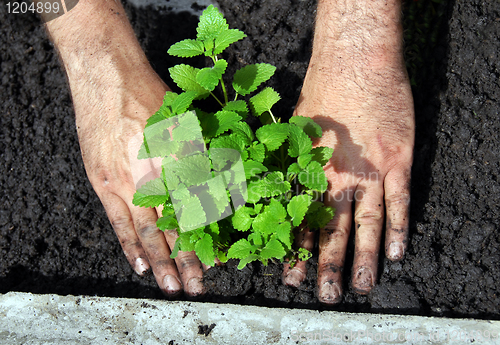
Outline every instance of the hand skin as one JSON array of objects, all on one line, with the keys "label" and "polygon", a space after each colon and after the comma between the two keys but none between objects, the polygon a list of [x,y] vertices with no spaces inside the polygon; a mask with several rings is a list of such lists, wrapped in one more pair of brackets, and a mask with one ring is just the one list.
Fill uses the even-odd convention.
[{"label": "hand skin", "polygon": [[[328,146],[334,148],[334,154],[325,168],[329,184],[324,203],[336,209],[335,218],[319,233],[318,297],[321,302],[331,305],[340,302],[342,297],[342,275],[353,216],[355,225],[355,248],[351,286],[358,294],[368,294],[376,283],[380,244],[385,212],[385,256],[393,261],[402,260],[407,246],[409,220],[410,180],[414,141],[414,118],[413,99],[403,59],[403,43],[400,0],[354,0],[334,1],[320,0],[318,6],[313,51],[301,94],[294,115],[310,116],[321,125],[324,131],[323,137],[315,142],[315,146]],[[304,280],[306,271],[305,262],[300,262],[292,269],[285,265],[283,281],[286,285],[298,286]],[[310,250],[313,246],[314,233],[306,231],[297,237],[298,245]],[[352,208],[353,201],[355,210],[353,215]]]},{"label": "hand skin", "polygon": [[154,169],[153,165],[131,166],[129,158],[129,143],[133,137],[142,132],[147,120],[162,104],[163,97],[168,88],[151,67],[137,40],[119,1],[107,0],[80,0],[77,6],[66,14],[47,23],[47,28],[61,56],[68,78],[74,104],[79,141],[87,174],[92,185],[103,205],[129,262],[139,275],[143,275],[151,268],[159,286],[165,294],[173,296],[183,291],[190,297],[205,293],[202,281],[202,266],[193,252],[180,252],[175,261],[170,258],[170,250],[174,245],[177,233],[173,231],[164,233],[156,227],[157,210],[136,207],[131,203],[136,189],[131,169],[140,170],[145,174]]}]

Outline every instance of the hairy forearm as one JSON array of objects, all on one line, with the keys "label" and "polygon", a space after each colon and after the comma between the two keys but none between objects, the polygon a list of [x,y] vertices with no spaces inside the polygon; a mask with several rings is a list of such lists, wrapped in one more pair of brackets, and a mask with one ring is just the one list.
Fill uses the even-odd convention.
[{"label": "hairy forearm", "polygon": [[353,61],[371,68],[383,68],[388,65],[394,65],[394,59],[401,59],[402,53],[403,31],[401,17],[401,0],[346,0],[340,1],[320,0],[318,6],[313,51],[313,60],[319,57],[326,62],[331,56],[345,61]]}]

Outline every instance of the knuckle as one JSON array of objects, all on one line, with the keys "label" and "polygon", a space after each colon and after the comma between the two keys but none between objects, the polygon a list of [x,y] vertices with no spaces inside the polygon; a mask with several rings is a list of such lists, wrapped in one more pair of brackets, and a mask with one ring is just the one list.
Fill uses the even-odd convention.
[{"label": "knuckle", "polygon": [[378,224],[382,221],[384,216],[382,210],[375,210],[365,209],[360,211],[356,212],[355,217],[355,223],[359,225],[371,225]]},{"label": "knuckle", "polygon": [[184,271],[191,268],[200,268],[201,266],[200,262],[196,256],[193,252],[179,252],[177,259],[176,257],[176,261],[178,268],[182,271]]},{"label": "knuckle", "polygon": [[146,225],[141,225],[137,227],[137,232],[138,236],[142,239],[149,239],[158,235],[159,231],[160,231],[155,224],[144,224]]},{"label": "knuckle", "polygon": [[110,216],[110,221],[112,226],[115,231],[116,232],[120,232],[132,226],[132,221],[131,217],[124,216],[120,216],[114,217]]},{"label": "knuckle", "polygon": [[350,233],[350,229],[346,226],[342,224],[334,223],[330,223],[325,227],[325,231],[329,238],[332,239],[336,237],[348,237]]}]

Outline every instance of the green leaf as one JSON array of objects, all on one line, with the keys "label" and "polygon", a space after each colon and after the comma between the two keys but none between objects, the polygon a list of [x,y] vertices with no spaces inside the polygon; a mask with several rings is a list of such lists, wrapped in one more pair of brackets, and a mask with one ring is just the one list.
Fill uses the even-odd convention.
[{"label": "green leaf", "polygon": [[206,98],[209,94],[209,91],[204,89],[196,80],[196,77],[200,69],[184,64],[180,64],[169,68],[170,75],[172,79],[178,86],[180,88],[185,91],[196,91],[197,95],[196,99]]},{"label": "green leaf", "polygon": [[227,63],[224,59],[220,59],[215,63],[214,67],[210,68],[211,67],[204,68],[198,71],[196,75],[196,82],[200,85],[206,90],[213,91],[218,84],[227,67]]},{"label": "green leaf", "polygon": [[305,133],[302,129],[295,125],[291,124],[289,127],[289,141],[290,145],[288,150],[288,154],[292,157],[296,157],[300,155],[304,155],[309,153],[312,149],[312,141]]},{"label": "green leaf", "polygon": [[284,249],[282,244],[277,240],[270,240],[262,250],[260,253],[260,258],[266,260],[266,259],[275,258],[282,259],[285,255],[286,253]]},{"label": "green leaf", "polygon": [[186,111],[192,103],[193,101],[197,96],[198,95],[196,91],[188,91],[180,94],[176,98],[173,102],[171,108],[172,106],[172,113],[176,115],[182,114],[186,112]]},{"label": "green leaf", "polygon": [[292,243],[291,242],[291,226],[290,222],[286,221],[286,222],[280,224],[276,229],[276,231],[277,239],[280,240],[288,251],[291,247]]},{"label": "green leaf", "polygon": [[223,135],[213,139],[212,140],[210,144],[210,148],[227,148],[237,150],[238,152],[242,152],[244,150],[245,146],[245,142],[241,140],[238,136],[234,134],[229,134],[231,135]]},{"label": "green leaf", "polygon": [[173,249],[172,250],[170,257],[170,258],[175,259],[177,257],[179,250],[181,241],[182,241],[180,237],[178,238],[177,238]]},{"label": "green leaf", "polygon": [[173,56],[183,57],[185,58],[189,57],[193,57],[204,53],[204,48],[203,44],[199,41],[191,39],[186,39],[172,45],[167,52],[169,54]]},{"label": "green leaf", "polygon": [[200,17],[200,20],[197,27],[197,39],[201,41],[210,40],[215,40],[220,34],[228,29],[228,25],[222,14],[219,12],[220,11],[211,4],[207,9],[205,9]]},{"label": "green leaf", "polygon": [[263,144],[262,143],[254,142],[252,146],[250,146],[247,150],[251,159],[262,163],[264,161],[265,157],[265,148]]},{"label": "green leaf", "polygon": [[269,64],[261,63],[259,64],[247,65],[239,70],[234,74],[233,87],[238,94],[244,96],[256,90],[260,84],[266,81],[275,73],[276,67]]},{"label": "green leaf", "polygon": [[243,259],[249,256],[253,247],[246,239],[241,239],[233,244],[229,249],[227,255],[228,258],[241,259]]},{"label": "green leaf", "polygon": [[245,258],[244,258],[241,260],[240,261],[237,268],[241,270],[242,269],[249,263],[255,261],[259,259],[259,255],[256,254],[252,254]]},{"label": "green leaf", "polygon": [[298,174],[298,179],[301,184],[313,190],[316,190],[322,193],[326,191],[328,184],[326,176],[321,165],[317,161],[312,161],[306,168]]},{"label": "green leaf", "polygon": [[250,229],[253,219],[250,215],[255,215],[255,210],[252,208],[244,206],[237,208],[231,220],[234,227],[234,228],[240,231],[246,231]]},{"label": "green leaf", "polygon": [[155,207],[166,202],[168,198],[168,193],[164,183],[161,178],[156,178],[148,182],[138,189],[133,198],[133,204],[137,206],[144,207]]},{"label": "green leaf", "polygon": [[288,137],[288,124],[282,123],[273,123],[260,127],[256,132],[256,136],[260,142],[266,146],[269,151],[273,151],[279,148]]},{"label": "green leaf", "polygon": [[193,155],[184,157],[172,163],[169,167],[170,171],[169,174],[171,173],[177,175],[179,178],[180,182],[186,184],[186,186],[191,186],[200,184],[205,182],[212,178],[211,173],[210,165],[210,161],[207,155],[203,154]]},{"label": "green leaf", "polygon": [[162,231],[171,230],[178,228],[178,223],[176,218],[174,213],[174,215],[164,216],[159,218],[156,223],[157,227]]},{"label": "green leaf", "polygon": [[283,178],[283,173],[279,171],[275,171],[268,174],[260,181],[260,191],[263,197],[270,197],[277,196],[286,192],[290,191],[291,187],[290,183]]},{"label": "green leaf", "polygon": [[312,197],[309,195],[297,195],[292,198],[287,206],[288,213],[292,219],[293,226],[299,226],[304,218],[305,215],[308,210],[310,205],[312,201]]},{"label": "green leaf", "polygon": [[184,141],[194,141],[198,140],[201,141],[203,140],[201,127],[198,118],[194,112],[189,112],[184,114],[183,114],[178,117],[178,125],[172,129],[172,139],[177,142]]},{"label": "green leaf", "polygon": [[213,245],[213,239],[209,234],[205,233],[201,238],[201,239],[196,242],[195,247],[195,251],[196,255],[202,263],[209,266],[214,266],[215,256]]},{"label": "green leaf", "polygon": [[[248,235],[248,241],[257,247],[262,247],[263,245],[263,239],[261,234],[256,232],[253,232]],[[263,204],[258,204],[261,205]]]},{"label": "green leaf", "polygon": [[246,122],[239,121],[234,124],[231,128],[232,132],[240,138],[245,144],[245,146],[250,146],[255,138],[254,139],[254,134],[252,129],[250,127]]},{"label": "green leaf", "polygon": [[257,215],[254,220],[252,226],[254,230],[259,232],[263,234],[271,234],[275,232],[277,227],[284,221],[287,214],[285,209],[280,202],[274,199],[271,199],[270,205],[266,206],[263,212]]},{"label": "green leaf", "polygon": [[317,147],[313,149],[312,149],[311,153],[313,154],[312,160],[317,161],[321,166],[325,166],[332,157],[333,153],[333,148],[327,147]]},{"label": "green leaf", "polygon": [[235,100],[237,101],[232,101],[228,102],[224,108],[224,110],[231,111],[233,111],[239,114],[242,118],[246,118],[248,114],[248,108],[246,102],[243,100]]},{"label": "green leaf", "polygon": [[307,135],[311,137],[320,138],[322,135],[322,129],[312,118],[300,116],[292,116],[294,117],[290,118],[289,123],[291,123],[295,124],[302,129]]},{"label": "green leaf", "polygon": [[301,261],[305,261],[309,260],[312,256],[312,253],[306,249],[304,248],[299,248],[298,251],[298,259]]},{"label": "green leaf", "polygon": [[221,53],[231,44],[246,37],[246,36],[242,31],[235,29],[229,29],[225,31],[224,31],[219,34],[215,40],[215,44],[213,54],[216,55]]},{"label": "green leaf", "polygon": [[167,91],[164,97],[163,101],[163,105],[167,107],[171,107],[173,103],[173,101],[177,98],[178,94],[174,92],[168,91]]},{"label": "green leaf", "polygon": [[298,165],[303,169],[304,168],[310,163],[313,157],[313,154],[307,153],[309,154],[303,154],[298,157],[297,160]]},{"label": "green leaf", "polygon": [[201,226],[206,220],[206,216],[205,212],[202,207],[200,200],[196,195],[182,201],[182,209],[179,221],[178,219],[179,226],[178,230],[181,232],[184,232],[195,229]]},{"label": "green leaf", "polygon": [[292,175],[300,173],[302,170],[302,168],[297,163],[293,163],[288,167],[287,171],[287,175]]},{"label": "green leaf", "polygon": [[253,112],[255,116],[259,116],[263,113],[267,111],[271,111],[272,106],[276,103],[281,99],[280,95],[271,87],[267,87],[260,92],[256,95],[250,98],[250,102]]},{"label": "green leaf", "polygon": [[246,179],[248,179],[261,173],[264,172],[268,171],[268,168],[261,163],[260,162],[254,161],[249,159],[249,160],[243,162],[243,167],[244,165]]},{"label": "green leaf", "polygon": [[334,217],[335,213],[335,209],[329,206],[322,206],[317,209],[316,212],[306,214],[306,218],[308,225],[308,227],[312,230],[323,228],[327,225],[330,220]]}]

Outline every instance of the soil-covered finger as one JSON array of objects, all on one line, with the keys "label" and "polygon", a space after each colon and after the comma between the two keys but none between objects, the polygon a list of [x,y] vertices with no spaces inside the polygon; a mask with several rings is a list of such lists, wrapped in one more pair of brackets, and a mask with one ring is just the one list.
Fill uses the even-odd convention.
[{"label": "soil-covered finger", "polygon": [[[307,261],[303,261],[298,259],[293,268],[291,268],[289,263],[284,263],[283,276],[283,283],[290,286],[297,287],[305,280],[307,273],[307,269],[306,265]],[[295,248],[303,248],[311,252],[314,244],[314,233],[307,228],[306,228],[298,232],[295,236]]]},{"label": "soil-covered finger", "polygon": [[168,295],[176,295],[183,289],[175,263],[170,257],[170,251],[163,233],[156,225],[157,215],[154,209],[147,209],[134,206],[130,206],[132,216],[134,220],[134,224],[137,235],[148,258],[156,280],[162,291]]},{"label": "soil-covered finger", "polygon": [[366,181],[361,183],[358,189],[363,191],[356,200],[355,215],[355,252],[353,265],[352,282],[352,286],[355,291],[360,294],[366,294],[370,292],[376,282],[377,269],[379,254],[384,214],[383,194],[384,190],[381,184],[377,181]]},{"label": "soil-covered finger", "polygon": [[409,223],[410,201],[410,175],[409,170],[406,171],[390,173],[386,176],[385,187],[386,221],[385,253],[387,258],[393,261],[401,260],[404,256],[408,243]]},{"label": "soil-covered finger", "polygon": [[112,226],[117,236],[125,255],[131,266],[138,275],[143,275],[151,268],[146,254],[136,233],[131,214],[127,205],[121,198],[116,195],[111,193],[108,193],[100,197]]}]

